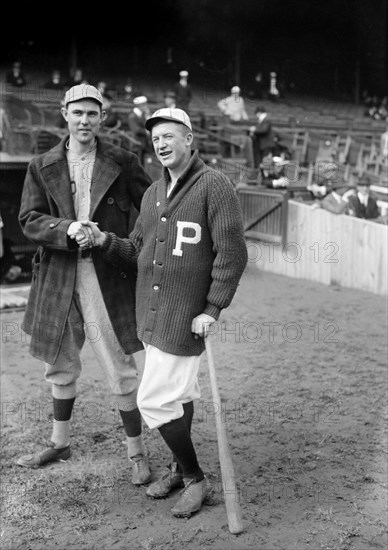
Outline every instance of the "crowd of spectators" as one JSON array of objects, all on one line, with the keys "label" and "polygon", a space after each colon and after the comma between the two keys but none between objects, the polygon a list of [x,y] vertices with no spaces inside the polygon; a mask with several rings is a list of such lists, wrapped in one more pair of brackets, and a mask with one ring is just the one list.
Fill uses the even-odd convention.
[{"label": "crowd of spectators", "polygon": [[366,94],[363,99],[363,103],[365,107],[364,115],[375,120],[388,120],[388,97],[386,96],[380,98],[376,95],[372,96]]},{"label": "crowd of spectators", "polygon": [[[345,181],[344,177],[339,174],[336,166],[332,163],[320,166],[318,162],[314,175],[313,181],[308,184],[301,184],[300,187],[305,187],[309,194],[309,198],[305,201],[314,209],[322,209],[336,215],[343,214],[358,218],[368,219],[379,223],[388,224],[387,213],[380,208],[378,198],[371,189],[372,181],[367,175],[354,173],[349,181]],[[296,189],[300,176],[297,164],[283,155],[277,156],[269,152],[262,160],[259,165],[258,175],[256,184],[271,189],[290,190],[296,183]]]},{"label": "crowd of spectators", "polygon": [[388,224],[387,214],[382,215],[377,198],[371,190],[372,183],[369,177],[355,174],[352,185],[343,180],[335,178],[331,181],[329,180],[319,193],[316,189],[312,189],[315,198],[312,204],[313,208],[323,209],[334,214],[343,214],[358,218],[370,220],[380,223]]}]

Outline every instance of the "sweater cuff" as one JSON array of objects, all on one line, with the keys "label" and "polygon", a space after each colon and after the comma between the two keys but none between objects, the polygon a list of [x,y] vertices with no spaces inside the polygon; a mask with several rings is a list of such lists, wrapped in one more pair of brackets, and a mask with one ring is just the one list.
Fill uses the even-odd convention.
[{"label": "sweater cuff", "polygon": [[102,252],[104,252],[108,250],[112,242],[112,236],[110,233],[106,232],[104,232],[106,236],[106,238],[104,242],[99,248]]},{"label": "sweater cuff", "polygon": [[221,311],[221,309],[216,306],[209,303],[208,302],[203,312],[204,313],[212,317],[217,321],[220,315]]}]

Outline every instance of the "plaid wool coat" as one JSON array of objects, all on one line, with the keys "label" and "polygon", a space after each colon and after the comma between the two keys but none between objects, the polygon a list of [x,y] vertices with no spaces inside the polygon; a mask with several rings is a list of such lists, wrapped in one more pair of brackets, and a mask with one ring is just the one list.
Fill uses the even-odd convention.
[{"label": "plaid wool coat", "polygon": [[[69,224],[76,221],[66,154],[67,135],[59,144],[47,152],[34,158],[29,164],[22,193],[19,221],[25,236],[38,246],[33,261],[33,272],[30,292],[22,327],[26,333],[31,335],[30,350],[32,355],[50,364],[54,364],[60,348],[74,290],[78,250],[78,245],[66,235]],[[101,230],[110,231],[121,237],[127,236],[133,225],[138,213],[143,195],[151,183],[151,179],[141,166],[136,155],[98,139],[95,162],[92,177],[90,219],[98,223]],[[92,249],[92,257],[106,307],[115,333],[126,354],[144,349],[136,334],[135,303],[136,267],[125,270],[116,268],[104,260],[98,249]]]}]

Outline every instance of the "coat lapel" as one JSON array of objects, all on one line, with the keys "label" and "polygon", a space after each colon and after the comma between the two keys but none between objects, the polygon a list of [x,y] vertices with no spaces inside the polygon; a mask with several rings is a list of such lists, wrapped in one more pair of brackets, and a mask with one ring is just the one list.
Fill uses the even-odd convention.
[{"label": "coat lapel", "polygon": [[42,167],[42,175],[50,194],[57,205],[60,213],[67,219],[75,219],[75,213],[73,200],[71,192],[71,186],[67,162],[66,158],[57,158],[52,164],[48,164]]},{"label": "coat lapel", "polygon": [[100,156],[97,151],[92,177],[91,195],[90,212],[89,217],[92,219],[98,205],[106,192],[121,172],[119,165],[110,158],[105,156]]},{"label": "coat lapel", "polygon": [[[46,184],[50,194],[65,218],[70,219],[76,219],[72,194],[67,160],[65,150],[65,145],[68,139],[67,135],[57,146],[47,153],[45,164],[42,168],[42,175]],[[98,145],[92,177],[90,213],[91,220],[99,203],[106,192],[118,176],[121,170],[119,165],[112,159],[104,154],[103,144],[99,142]]]}]

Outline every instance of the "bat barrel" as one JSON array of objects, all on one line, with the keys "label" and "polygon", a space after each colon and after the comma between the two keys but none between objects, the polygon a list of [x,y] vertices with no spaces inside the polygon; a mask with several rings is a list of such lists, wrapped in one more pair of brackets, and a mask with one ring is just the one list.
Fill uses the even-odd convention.
[{"label": "bat barrel", "polygon": [[233,464],[228,442],[225,424],[222,420],[222,416],[221,401],[218,386],[216,370],[214,364],[212,349],[208,335],[205,339],[206,349],[207,353],[210,382],[215,412],[216,427],[219,457],[221,470],[222,482],[225,503],[227,514],[229,531],[233,534],[238,534],[243,531],[242,516],[239,501],[239,496],[236,485]]}]

